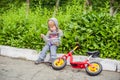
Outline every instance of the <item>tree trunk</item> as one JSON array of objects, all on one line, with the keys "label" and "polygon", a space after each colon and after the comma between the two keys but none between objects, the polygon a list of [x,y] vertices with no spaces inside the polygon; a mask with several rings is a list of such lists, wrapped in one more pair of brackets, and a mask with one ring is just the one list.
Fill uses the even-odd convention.
[{"label": "tree trunk", "polygon": [[88,8],[91,12],[92,10],[92,4],[91,0],[85,0],[84,5],[84,10],[86,11]]},{"label": "tree trunk", "polygon": [[110,0],[110,15],[113,16],[115,11],[114,6],[115,0]]},{"label": "tree trunk", "polygon": [[29,4],[30,4],[29,0],[26,0],[26,18],[28,16],[29,12]]},{"label": "tree trunk", "polygon": [[54,10],[53,17],[55,17],[58,11],[59,5],[60,0],[57,0],[56,3],[55,9]]}]

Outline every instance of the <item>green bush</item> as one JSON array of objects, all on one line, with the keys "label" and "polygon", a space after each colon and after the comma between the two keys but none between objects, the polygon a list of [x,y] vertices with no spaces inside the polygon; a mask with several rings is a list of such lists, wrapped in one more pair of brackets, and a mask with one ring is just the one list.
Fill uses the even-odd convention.
[{"label": "green bush", "polygon": [[[100,51],[100,57],[105,58],[107,58],[120,59],[120,14],[115,15],[114,17],[110,17],[107,11],[107,7],[105,11],[105,9],[101,9],[101,11],[93,11],[86,13],[83,11],[82,4],[81,6],[78,4],[74,4],[72,5],[67,5],[64,7],[60,7],[56,17],[58,20],[60,29],[62,29],[64,33],[64,38],[62,38],[62,43],[58,49],[58,52],[67,52],[75,46],[75,39],[77,36],[81,45],[81,46],[80,50],[78,50],[73,54],[85,55],[86,50],[87,51],[91,51],[96,50]],[[22,7],[18,8],[14,7],[7,11],[3,13],[0,17],[0,44],[2,45],[6,45],[23,48],[29,48],[39,50],[41,50],[44,45],[44,41],[40,38],[40,34],[42,33],[46,34],[47,30],[48,30],[47,21],[48,19],[52,17],[53,12],[53,8],[49,9],[45,7],[44,8],[40,7],[36,7],[35,9],[30,9],[28,15],[26,15],[26,8],[24,4]]]}]

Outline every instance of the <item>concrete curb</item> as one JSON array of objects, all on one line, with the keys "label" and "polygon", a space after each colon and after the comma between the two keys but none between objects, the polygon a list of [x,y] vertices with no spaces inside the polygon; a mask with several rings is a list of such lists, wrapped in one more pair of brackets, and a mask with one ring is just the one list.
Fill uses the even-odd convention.
[{"label": "concrete curb", "polygon": [[[38,52],[36,50],[28,49],[17,48],[8,46],[2,46],[1,44],[0,49],[0,55],[6,56],[14,58],[20,58],[28,60],[32,60],[33,61],[37,60],[38,56]],[[95,58],[90,60],[92,61],[90,62],[96,61],[101,63],[103,67],[103,70],[115,71],[120,72],[120,61],[108,59]],[[86,56],[78,56],[74,55],[73,58],[74,56],[74,61],[82,61],[86,59],[88,57]],[[46,61],[49,59],[49,55],[48,54],[45,60]],[[57,54],[58,57],[64,55],[62,54]],[[67,64],[69,65],[69,60]]]},{"label": "concrete curb", "polygon": [[16,58],[20,58],[28,60],[33,60],[33,61],[37,59],[38,57],[37,51],[29,49],[25,49],[12,47],[8,46],[0,46],[0,55],[11,57]]}]

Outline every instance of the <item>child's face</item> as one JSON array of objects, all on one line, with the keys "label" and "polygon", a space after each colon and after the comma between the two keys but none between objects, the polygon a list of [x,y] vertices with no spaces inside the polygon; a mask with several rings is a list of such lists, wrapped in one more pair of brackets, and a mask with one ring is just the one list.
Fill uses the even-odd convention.
[{"label": "child's face", "polygon": [[56,31],[56,27],[53,21],[48,21],[48,25],[51,31]]}]

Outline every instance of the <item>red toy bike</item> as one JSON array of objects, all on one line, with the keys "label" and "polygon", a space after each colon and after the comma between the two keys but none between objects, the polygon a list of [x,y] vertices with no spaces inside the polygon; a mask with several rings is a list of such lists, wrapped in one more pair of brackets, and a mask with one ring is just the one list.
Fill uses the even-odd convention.
[{"label": "red toy bike", "polygon": [[85,69],[87,73],[91,76],[95,76],[101,73],[102,71],[102,65],[100,63],[96,62],[90,62],[90,58],[94,57],[92,58],[94,58],[98,56],[99,56],[99,52],[97,51],[91,52],[87,52],[87,53],[89,56],[87,59],[81,62],[82,61],[76,62],[75,61],[74,63],[72,54],[78,47],[79,49],[79,45],[75,45],[77,46],[72,50],[69,52],[67,53],[69,54],[66,54],[58,58],[52,62],[52,68],[56,70],[60,70],[64,68],[67,64],[67,60],[69,56],[70,58],[70,63],[73,68],[76,68]]}]

